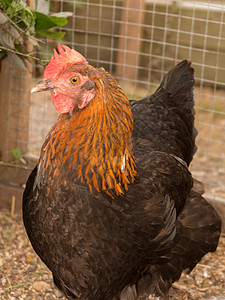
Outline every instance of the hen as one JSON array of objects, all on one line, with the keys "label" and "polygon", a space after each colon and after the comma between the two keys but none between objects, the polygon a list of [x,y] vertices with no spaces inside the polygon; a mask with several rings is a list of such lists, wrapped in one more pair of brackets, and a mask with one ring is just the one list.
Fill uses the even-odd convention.
[{"label": "hen", "polygon": [[42,147],[38,164],[29,176],[23,198],[23,214],[24,224],[33,248],[52,273],[55,284],[70,299],[97,300],[111,299],[132,300],[151,293],[166,298],[173,282],[178,280],[183,270],[191,271],[207,252],[216,250],[220,233],[221,221],[214,209],[204,199],[201,195],[192,189],[193,180],[188,167],[196,150],[195,143],[196,131],[194,127],[193,92],[193,70],[188,61],[182,61],[167,74],[154,94],[140,101],[129,101],[113,77],[102,68],[97,69],[91,66],[82,55],[66,46],[58,46],[58,53],[54,48],[54,54],[44,72],[44,78],[35,85],[33,92],[50,90],[53,102],[60,115],[47,136]]}]

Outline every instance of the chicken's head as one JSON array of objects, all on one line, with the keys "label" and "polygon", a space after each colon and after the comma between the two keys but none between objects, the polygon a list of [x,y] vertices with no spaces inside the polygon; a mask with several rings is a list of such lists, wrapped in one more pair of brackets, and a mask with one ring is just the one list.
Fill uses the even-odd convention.
[{"label": "chicken's head", "polygon": [[53,54],[49,63],[46,67],[44,73],[44,79],[36,83],[32,90],[32,93],[37,92],[48,90],[51,90],[51,94],[53,102],[57,110],[61,113],[67,113],[71,111],[74,107],[81,109],[85,108],[88,104],[95,96],[96,88],[95,82],[88,77],[84,70],[88,64],[85,58],[78,52],[66,46],[62,46],[58,43],[58,53],[54,48],[54,54]]}]

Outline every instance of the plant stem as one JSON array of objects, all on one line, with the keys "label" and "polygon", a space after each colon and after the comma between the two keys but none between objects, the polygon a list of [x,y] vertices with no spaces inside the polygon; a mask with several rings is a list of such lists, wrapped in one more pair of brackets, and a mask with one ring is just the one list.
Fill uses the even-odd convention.
[{"label": "plant stem", "polygon": [[35,57],[28,53],[29,54],[26,54],[13,50],[12,49],[1,46],[0,45],[0,49],[5,50],[9,52],[11,52],[25,57],[30,58],[37,61],[42,64],[43,61],[40,59],[36,57]]},{"label": "plant stem", "polygon": [[21,168],[27,170],[31,169],[26,166],[24,166],[12,163],[8,163],[1,161],[0,162],[0,167],[8,167]]}]

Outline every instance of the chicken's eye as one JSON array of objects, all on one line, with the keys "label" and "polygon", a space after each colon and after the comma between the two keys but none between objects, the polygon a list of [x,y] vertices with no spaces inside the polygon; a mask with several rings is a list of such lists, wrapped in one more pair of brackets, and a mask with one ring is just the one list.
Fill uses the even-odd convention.
[{"label": "chicken's eye", "polygon": [[80,79],[78,76],[73,76],[70,78],[70,82],[73,84],[75,84],[79,83]]}]

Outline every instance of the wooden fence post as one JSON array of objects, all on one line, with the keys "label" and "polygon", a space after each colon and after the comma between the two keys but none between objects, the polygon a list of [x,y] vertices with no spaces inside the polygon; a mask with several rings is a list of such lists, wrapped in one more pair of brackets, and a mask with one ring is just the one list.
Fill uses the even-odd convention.
[{"label": "wooden fence post", "polygon": [[[12,155],[11,152],[13,148],[20,148],[25,155],[28,150],[29,119],[30,105],[30,92],[32,84],[32,64],[28,62],[25,62],[28,71],[22,71],[12,64],[7,56],[0,63],[0,160],[4,161],[8,161],[12,159]],[[27,39],[25,42],[25,46],[28,51],[32,51],[33,46]],[[33,4],[33,0],[29,1],[29,5]]]},{"label": "wooden fence post", "polygon": [[24,72],[15,67],[10,66],[10,61],[8,57],[1,62],[1,68],[0,79],[1,83],[0,92],[0,117],[1,121],[0,126],[0,156],[1,160],[6,161],[10,160],[12,158],[11,151],[14,148],[20,148],[25,155],[28,149],[29,118],[30,104],[30,91],[32,84],[32,74],[28,72]]},{"label": "wooden fence post", "polygon": [[117,59],[117,67],[116,72],[117,76],[124,79],[128,79],[131,81],[135,80],[136,76],[136,71],[139,61],[139,54],[141,41],[140,40],[142,29],[143,17],[144,15],[143,10],[145,6],[145,0],[124,0],[124,4],[122,18],[120,28],[120,32],[119,47]]},{"label": "wooden fence post", "polygon": [[[31,170],[27,169],[10,166],[4,162],[12,160],[12,149],[19,147],[25,155],[28,151],[29,135],[30,103],[31,97],[30,92],[32,84],[32,63],[26,62],[27,71],[22,71],[13,64],[7,56],[0,63],[0,159],[3,163],[0,162],[0,209],[3,208],[11,209],[11,212],[15,210],[21,213],[22,200],[22,195],[24,190],[23,186]],[[30,53],[33,49],[33,44],[27,40],[23,43]],[[27,4],[33,7],[34,0],[28,0]],[[29,159],[28,164],[29,168],[33,166],[33,161]]]}]

